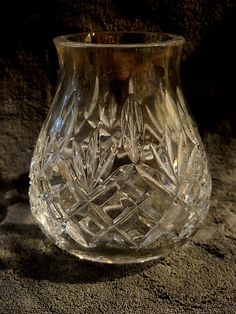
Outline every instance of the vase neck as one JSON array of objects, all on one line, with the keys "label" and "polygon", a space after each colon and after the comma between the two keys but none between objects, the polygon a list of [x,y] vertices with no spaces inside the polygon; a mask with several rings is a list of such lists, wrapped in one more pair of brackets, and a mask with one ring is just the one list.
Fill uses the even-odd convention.
[{"label": "vase neck", "polygon": [[88,37],[81,43],[66,40],[58,39],[54,41],[57,49],[61,76],[61,80],[68,86],[70,85],[73,90],[78,89],[83,85],[83,90],[89,89],[94,83],[98,79],[100,89],[119,90],[126,91],[126,94],[131,92],[132,85],[132,93],[136,94],[138,98],[142,99],[150,94],[159,87],[175,90],[180,83],[179,74],[179,69],[183,40],[174,41],[172,38],[168,40],[159,43],[148,43],[134,44],[124,43],[120,44],[116,42],[112,43],[106,42],[107,38],[99,38],[103,43],[88,43]]}]

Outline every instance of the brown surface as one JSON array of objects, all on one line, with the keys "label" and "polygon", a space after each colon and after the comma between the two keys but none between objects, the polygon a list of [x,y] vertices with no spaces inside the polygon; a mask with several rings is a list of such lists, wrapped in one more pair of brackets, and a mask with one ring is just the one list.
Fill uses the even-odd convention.
[{"label": "brown surface", "polygon": [[[232,109],[235,102],[235,79],[228,73],[235,73],[236,63],[236,52],[231,42],[235,35],[236,11],[235,0],[199,1],[168,1],[146,0],[136,1],[112,0],[48,1],[24,0],[16,2],[9,0],[5,4],[1,19],[0,84],[0,219],[3,223],[0,227],[0,314],[95,313],[155,313],[160,314],[171,313],[236,313],[236,257],[236,210],[235,206],[236,170],[235,110]],[[204,227],[184,249],[172,254],[164,261],[135,266],[106,266],[82,262],[62,252],[49,243],[28,217],[29,209],[27,201],[29,163],[34,145],[54,94],[56,81],[56,57],[51,38],[57,35],[89,30],[146,30],[171,32],[185,36],[187,40],[183,56],[182,71],[183,86],[192,111],[205,138],[212,168],[213,182],[212,206]]]},{"label": "brown surface", "polygon": [[[35,313],[39,314],[54,313],[121,313],[159,314],[174,313],[220,313],[232,314],[236,312],[236,210],[236,140],[229,140],[226,144],[224,139],[216,135],[208,134],[205,140],[211,164],[213,179],[213,190],[211,210],[204,225],[194,237],[190,243],[180,250],[173,253],[163,261],[130,266],[105,265],[80,261],[56,248],[46,239],[32,222],[27,204],[22,202],[8,207],[8,215],[0,228],[0,313]],[[7,195],[18,193],[12,189]]]}]

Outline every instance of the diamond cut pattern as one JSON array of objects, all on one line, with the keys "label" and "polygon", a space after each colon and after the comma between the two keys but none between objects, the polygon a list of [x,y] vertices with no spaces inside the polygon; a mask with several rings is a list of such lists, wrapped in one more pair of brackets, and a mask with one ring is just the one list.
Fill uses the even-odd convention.
[{"label": "diamond cut pattern", "polygon": [[[188,225],[202,208],[207,203],[210,193],[208,188],[210,181],[205,157],[198,134],[186,110],[180,89],[177,87],[177,98],[175,102],[167,91],[161,88],[156,100],[140,105],[133,94],[129,95],[122,109],[118,108],[114,96],[100,90],[98,78],[96,78],[92,96],[88,108],[78,107],[78,98],[74,92],[54,122],[46,124],[43,137],[48,132],[46,148],[37,147],[35,152],[40,152],[40,161],[35,154],[31,176],[34,194],[32,198],[37,198],[37,193],[53,219],[65,223],[67,234],[83,248],[95,247],[103,243],[110,243],[109,246],[127,248],[141,248],[151,246],[162,236],[167,234],[178,237],[181,233],[187,236]],[[42,146],[43,141],[39,140],[38,145]]]},{"label": "diamond cut pattern", "polygon": [[141,218],[138,214],[137,210],[136,210],[131,214],[133,215],[129,215],[123,222],[119,224],[119,230],[124,231],[132,240],[132,241],[138,245],[143,239],[148,232],[150,231],[151,227],[151,226],[146,223],[146,221]]}]

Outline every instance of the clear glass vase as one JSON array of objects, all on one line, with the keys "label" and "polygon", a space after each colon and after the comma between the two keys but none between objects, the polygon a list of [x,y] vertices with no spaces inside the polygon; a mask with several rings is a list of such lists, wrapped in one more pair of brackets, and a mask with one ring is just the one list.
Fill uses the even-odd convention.
[{"label": "clear glass vase", "polygon": [[211,188],[211,183],[206,156],[198,131],[187,109],[180,85],[179,66],[184,39],[180,36],[156,33],[116,33],[85,33],[58,37],[54,39],[58,54],[60,69],[60,78],[55,98],[39,136],[32,159],[30,175],[30,199],[32,212],[45,234],[59,247],[83,259],[108,263],[126,263],[141,262],[165,256],[175,248],[185,243],[203,221],[208,211]]}]

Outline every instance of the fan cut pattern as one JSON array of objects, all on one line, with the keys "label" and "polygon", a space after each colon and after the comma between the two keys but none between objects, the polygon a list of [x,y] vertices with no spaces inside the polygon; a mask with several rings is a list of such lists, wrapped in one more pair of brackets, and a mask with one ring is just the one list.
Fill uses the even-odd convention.
[{"label": "fan cut pattern", "polygon": [[78,92],[74,92],[61,106],[60,113],[55,117],[50,113],[38,139],[31,167],[31,185],[30,190],[32,210],[34,214],[44,227],[47,234],[55,239],[60,246],[71,238],[82,250],[95,249],[101,247],[134,250],[158,248],[165,239],[175,242],[188,238],[205,217],[209,206],[210,188],[210,180],[205,153],[196,128],[187,111],[181,91],[178,87],[174,96],[161,86],[155,97],[143,99],[140,104],[133,93],[129,94],[123,107],[119,107],[114,96],[99,86],[99,80],[96,76],[92,97],[82,104]]}]

